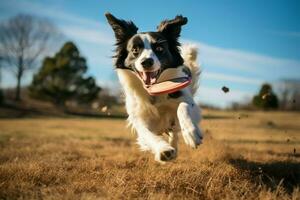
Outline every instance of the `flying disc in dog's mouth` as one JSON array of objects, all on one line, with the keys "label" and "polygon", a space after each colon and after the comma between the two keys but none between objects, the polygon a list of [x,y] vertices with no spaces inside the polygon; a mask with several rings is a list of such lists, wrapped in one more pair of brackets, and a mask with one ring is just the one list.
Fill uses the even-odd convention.
[{"label": "flying disc in dog's mouth", "polygon": [[144,87],[150,95],[155,95],[166,94],[170,93],[175,92],[188,86],[191,82],[191,74],[189,69],[185,67],[180,67],[176,68],[172,68],[166,69],[162,71],[159,70],[151,72],[142,72],[136,71],[136,73],[139,77],[143,83]]}]

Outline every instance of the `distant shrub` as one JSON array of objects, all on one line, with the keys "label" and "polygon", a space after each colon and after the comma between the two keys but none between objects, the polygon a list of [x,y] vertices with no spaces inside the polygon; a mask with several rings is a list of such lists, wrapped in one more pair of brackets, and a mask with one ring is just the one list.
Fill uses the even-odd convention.
[{"label": "distant shrub", "polygon": [[258,94],[254,96],[252,102],[255,107],[266,110],[271,109],[276,109],[279,107],[278,98],[276,94],[274,93],[270,84],[263,84]]}]

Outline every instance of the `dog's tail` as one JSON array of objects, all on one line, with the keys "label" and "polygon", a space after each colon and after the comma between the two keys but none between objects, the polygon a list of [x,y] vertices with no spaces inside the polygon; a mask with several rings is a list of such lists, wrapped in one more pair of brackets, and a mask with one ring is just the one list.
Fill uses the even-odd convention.
[{"label": "dog's tail", "polygon": [[181,46],[181,53],[184,60],[184,65],[188,67],[191,70],[192,76],[191,91],[193,95],[195,95],[198,89],[199,85],[199,80],[201,71],[200,70],[200,66],[197,62],[198,49],[196,45],[192,44],[186,44]]}]

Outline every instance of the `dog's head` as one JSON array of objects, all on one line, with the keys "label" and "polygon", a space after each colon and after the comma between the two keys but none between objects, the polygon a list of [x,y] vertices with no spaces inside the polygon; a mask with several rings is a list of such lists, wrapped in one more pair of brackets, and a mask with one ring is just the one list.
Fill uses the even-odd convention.
[{"label": "dog's head", "polygon": [[174,68],[183,64],[183,60],[181,56],[178,48],[180,45],[178,41],[181,30],[181,26],[187,23],[187,17],[177,16],[171,20],[163,20],[158,27],[156,32],[145,32],[137,33],[138,29],[133,22],[118,19],[108,12],[105,15],[115,34],[116,40],[116,54],[115,56],[116,60],[115,64],[117,68],[126,69],[130,69],[134,71],[139,75],[146,85],[150,85],[156,82],[157,78],[162,71],[167,68]]}]

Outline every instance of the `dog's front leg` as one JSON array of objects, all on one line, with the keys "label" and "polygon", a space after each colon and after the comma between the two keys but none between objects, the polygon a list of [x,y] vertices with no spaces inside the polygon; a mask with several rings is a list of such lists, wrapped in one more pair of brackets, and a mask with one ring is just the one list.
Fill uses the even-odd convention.
[{"label": "dog's front leg", "polygon": [[136,129],[138,136],[138,143],[144,151],[145,150],[150,150],[154,153],[155,157],[155,160],[161,162],[168,161],[174,159],[176,156],[176,149],[174,148],[166,141],[160,136],[157,135],[149,130],[142,121],[138,121],[133,124],[135,129]]},{"label": "dog's front leg", "polygon": [[196,104],[194,102],[190,103],[184,102],[180,102],[177,110],[177,114],[182,133],[185,143],[193,148],[196,148],[200,143],[201,145],[202,136],[201,132],[198,126],[198,124],[200,120],[200,110]]}]

